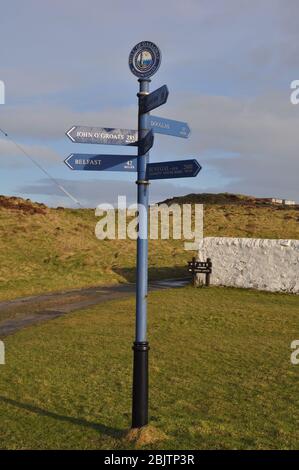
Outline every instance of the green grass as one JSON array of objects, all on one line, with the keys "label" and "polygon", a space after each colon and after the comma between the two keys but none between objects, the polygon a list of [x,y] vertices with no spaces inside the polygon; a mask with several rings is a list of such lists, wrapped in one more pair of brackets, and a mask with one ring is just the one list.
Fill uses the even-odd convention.
[{"label": "green grass", "polygon": [[[150,293],[149,300],[150,379],[150,423],[168,438],[144,447],[159,449],[296,449],[299,445],[299,399],[298,390],[299,368],[290,364],[290,342],[299,337],[298,321],[299,297],[227,288],[188,288]],[[134,298],[106,303],[27,329],[5,339],[7,365],[1,366],[0,387],[0,448],[9,449],[114,449],[135,447],[123,438],[123,433],[130,425],[131,370],[134,323]]]},{"label": "green grass", "polygon": [[[0,208],[0,299],[7,299],[44,292],[49,292],[95,285],[103,285],[134,281],[136,258],[135,254],[136,242],[132,240],[98,240],[94,233],[96,224],[99,219],[95,215],[93,210],[64,210],[46,209],[45,213],[29,214],[25,212]],[[185,275],[187,261],[191,254],[183,250],[183,243],[178,240],[160,240],[150,242],[149,253],[149,270],[151,278],[157,279],[161,278]]]},{"label": "green grass", "polygon": [[[135,274],[135,242],[130,240],[113,240],[101,241],[96,238],[94,232],[98,219],[92,210],[59,210],[39,207],[25,201],[17,208],[0,206],[0,299],[8,299],[45,292],[83,287],[93,285],[100,285],[133,281]],[[230,204],[206,204],[205,210],[204,236],[226,236],[274,238],[299,238],[298,209]],[[152,279],[186,275],[186,264],[195,253],[184,250],[183,240],[170,240],[149,241],[149,272]],[[10,201],[4,198],[6,204]]]}]

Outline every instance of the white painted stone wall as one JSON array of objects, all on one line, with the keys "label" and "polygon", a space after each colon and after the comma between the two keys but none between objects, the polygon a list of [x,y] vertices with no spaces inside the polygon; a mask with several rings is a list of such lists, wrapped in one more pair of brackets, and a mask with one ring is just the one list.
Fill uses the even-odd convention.
[{"label": "white painted stone wall", "polygon": [[[204,260],[208,257],[212,258],[213,268],[213,272],[211,278],[211,284],[216,285],[230,286],[280,292],[299,293],[299,240],[280,240],[240,238],[210,237],[206,237],[200,243],[198,260]],[[202,275],[197,276],[201,279]]]}]

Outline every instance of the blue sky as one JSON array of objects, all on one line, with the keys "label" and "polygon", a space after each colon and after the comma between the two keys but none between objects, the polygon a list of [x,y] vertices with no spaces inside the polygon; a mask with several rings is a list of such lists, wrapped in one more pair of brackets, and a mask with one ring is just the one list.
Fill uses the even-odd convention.
[{"label": "blue sky", "polygon": [[[135,128],[137,119],[137,81],[128,68],[128,56],[132,47],[141,40],[152,40],[162,50],[162,64],[151,84],[151,90],[167,83],[170,92],[167,104],[153,114],[188,122],[193,132],[188,140],[157,135],[151,155],[152,162],[196,157],[203,167],[198,177],[173,181],[154,181],[151,185],[151,200],[156,201],[175,195],[196,192],[237,192],[263,196],[275,196],[299,200],[298,176],[299,172],[299,107],[290,104],[290,83],[299,77],[299,42],[298,21],[299,5],[297,0],[188,0],[140,1],[62,0],[20,2],[12,0],[1,6],[0,29],[1,52],[0,77],[6,84],[6,104],[0,106],[0,125],[85,206],[93,207],[102,202],[115,202],[118,194],[126,194],[132,203],[135,198],[135,176],[130,174],[71,172],[62,161],[71,153],[128,153],[119,147],[72,144],[63,133],[73,125]],[[8,141],[0,135],[1,194],[22,196],[54,205],[72,206],[71,201],[37,168]]]}]

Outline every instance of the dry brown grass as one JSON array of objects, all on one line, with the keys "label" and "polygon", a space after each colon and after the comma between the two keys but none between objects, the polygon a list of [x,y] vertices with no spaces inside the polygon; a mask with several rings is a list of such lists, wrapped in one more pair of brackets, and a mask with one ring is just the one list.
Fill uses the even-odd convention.
[{"label": "dry brown grass", "polygon": [[[135,255],[136,243],[132,240],[109,240],[99,241],[94,234],[95,226],[98,220],[92,209],[77,210],[63,209],[50,209],[40,205],[32,205],[32,211],[28,201],[13,200],[12,204],[3,203],[0,199],[0,298],[11,298],[43,292],[97,285],[134,281],[135,273]],[[272,206],[248,204],[213,204],[205,204],[204,221],[204,236],[230,236],[264,238],[288,238],[299,239],[298,208],[283,208]],[[186,275],[186,262],[192,257],[192,252],[184,250],[183,240],[149,240],[149,272],[151,278],[172,277]]]},{"label": "dry brown grass", "polygon": [[167,440],[167,435],[159,429],[151,425],[148,425],[141,428],[134,428],[129,430],[125,436],[124,441],[125,444],[133,444],[135,448],[142,448],[142,447],[158,443]]}]

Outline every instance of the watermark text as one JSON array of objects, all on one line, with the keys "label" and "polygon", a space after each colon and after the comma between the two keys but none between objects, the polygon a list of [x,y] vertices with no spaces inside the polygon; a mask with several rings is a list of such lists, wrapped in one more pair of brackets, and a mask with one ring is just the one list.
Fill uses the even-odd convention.
[{"label": "watermark text", "polygon": [[290,100],[293,105],[298,105],[299,103],[299,80],[294,80],[293,82],[292,80],[290,87],[293,91],[290,96]]},{"label": "watermark text", "polygon": [[0,104],[5,104],[5,86],[4,82],[0,80]]},{"label": "watermark text", "polygon": [[[95,231],[96,237],[100,240],[104,240],[108,239],[113,240],[117,239],[122,240],[129,239],[134,240],[138,239],[163,240],[173,239],[178,240],[184,240],[184,250],[197,250],[199,242],[203,239],[203,204],[155,204],[150,206],[148,210],[145,206],[136,204],[126,205],[126,196],[118,196],[117,209],[110,204],[103,203],[97,206],[95,215],[101,219],[96,223]],[[149,231],[147,231],[147,221],[149,224]],[[143,225],[139,224],[142,219]],[[139,218],[142,213],[143,217]]]},{"label": "watermark text", "polygon": [[291,349],[294,350],[291,354],[290,360],[292,365],[299,365],[299,340],[293,340],[291,344]]},{"label": "watermark text", "polygon": [[0,365],[4,365],[5,363],[5,346],[3,341],[0,341]]}]

